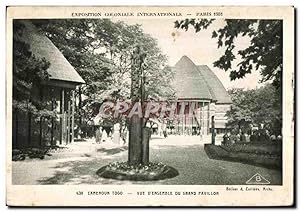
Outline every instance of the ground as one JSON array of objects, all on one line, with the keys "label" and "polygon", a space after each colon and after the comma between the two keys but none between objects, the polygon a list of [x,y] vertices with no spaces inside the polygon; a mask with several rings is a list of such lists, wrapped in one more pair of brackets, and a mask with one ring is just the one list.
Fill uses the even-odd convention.
[{"label": "ground", "polygon": [[245,184],[247,180],[257,173],[261,175],[272,184],[281,184],[281,170],[269,169],[241,163],[209,159],[204,150],[203,142],[201,142],[199,137],[169,136],[168,138],[154,137],[150,142],[150,160],[154,162],[162,162],[175,168],[179,171],[179,176],[168,180],[142,182],[122,181],[101,178],[96,175],[96,171],[103,166],[116,161],[127,161],[128,154],[128,150],[127,146],[118,146],[109,142],[97,144],[92,140],[84,142],[75,142],[67,147],[69,149],[54,153],[52,156],[47,156],[44,160],[36,159],[30,159],[23,161],[13,162],[12,169],[13,178],[12,183],[17,185],[52,184],[151,184],[188,185],[238,185]]}]

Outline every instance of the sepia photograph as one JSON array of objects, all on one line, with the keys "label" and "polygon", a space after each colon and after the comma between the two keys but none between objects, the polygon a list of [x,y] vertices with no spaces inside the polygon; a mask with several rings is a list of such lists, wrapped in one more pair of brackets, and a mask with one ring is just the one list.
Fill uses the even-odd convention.
[{"label": "sepia photograph", "polygon": [[[11,185],[40,185],[42,190],[44,185],[114,185],[118,186],[201,185],[225,186],[225,192],[245,191],[254,193],[272,191],[273,186],[283,186],[284,149],[286,144],[284,126],[284,86],[291,90],[294,82],[289,78],[284,81],[285,72],[294,73],[284,68],[284,31],[283,18],[226,18],[221,10],[201,10],[188,14],[180,10],[176,12],[164,10],[140,11],[142,10],[102,12],[70,12],[71,17],[65,18],[12,18],[11,45],[11,79],[11,124],[10,157]],[[205,191],[182,191],[179,195],[195,195],[220,196],[219,190]],[[86,195],[122,195],[124,190],[109,191],[101,190],[88,190]],[[175,190],[169,191],[153,191],[152,195],[174,195]],[[77,195],[85,195],[79,189]],[[293,111],[289,111],[294,121]]]}]

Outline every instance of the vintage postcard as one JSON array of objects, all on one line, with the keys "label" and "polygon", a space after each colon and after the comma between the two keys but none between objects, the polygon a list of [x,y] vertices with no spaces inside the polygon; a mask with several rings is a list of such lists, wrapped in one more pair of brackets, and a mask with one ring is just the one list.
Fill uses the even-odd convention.
[{"label": "vintage postcard", "polygon": [[7,153],[6,158],[7,206],[216,206],[294,206],[294,198],[294,8],[269,6],[261,7],[247,6],[240,7],[160,6],[50,7],[30,6],[7,7],[7,47],[6,85],[7,95]]}]

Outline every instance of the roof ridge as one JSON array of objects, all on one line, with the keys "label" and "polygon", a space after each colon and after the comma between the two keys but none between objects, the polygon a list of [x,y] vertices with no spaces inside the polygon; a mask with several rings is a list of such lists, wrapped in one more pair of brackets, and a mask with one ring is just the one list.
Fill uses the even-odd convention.
[{"label": "roof ridge", "polygon": [[[203,75],[201,71],[198,67],[198,65],[196,65],[198,72],[203,78],[207,86],[210,93],[213,98],[213,100],[217,100],[216,97],[216,96],[213,91],[211,87],[208,83],[206,79]],[[207,67],[209,66],[205,65],[203,65]]]}]

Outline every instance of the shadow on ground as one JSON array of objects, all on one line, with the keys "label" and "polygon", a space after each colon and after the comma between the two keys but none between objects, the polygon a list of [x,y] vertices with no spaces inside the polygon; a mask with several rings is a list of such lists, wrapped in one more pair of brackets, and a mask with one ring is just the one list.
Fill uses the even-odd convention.
[{"label": "shadow on ground", "polygon": [[[39,181],[40,184],[98,184],[96,183],[105,184],[124,184],[122,183],[117,183],[120,181],[115,180],[100,178],[96,175],[96,171],[101,167],[104,165],[108,165],[96,159],[92,160],[80,161],[74,161],[59,163],[57,166],[53,167],[55,170],[55,172],[53,176],[48,178],[44,178],[40,180]],[[106,160],[105,162],[109,163],[115,161],[113,160],[109,160],[111,161]]]},{"label": "shadow on ground", "polygon": [[162,162],[177,169],[180,174],[176,177],[170,179],[155,181],[122,181],[102,178],[96,175],[97,170],[110,163],[118,161],[127,161],[127,149],[123,147],[119,148],[106,149],[102,147],[98,149],[89,157],[86,156],[79,160],[74,160],[55,163],[50,165],[48,169],[52,169],[51,175],[38,179],[37,184],[72,184],[76,185],[81,184],[95,184],[93,185],[113,184],[117,185],[124,184],[151,184],[188,185],[242,185],[255,174],[259,173],[274,185],[279,185],[282,183],[281,178],[281,172],[278,170],[273,170],[240,163],[208,159],[202,145],[178,145],[150,146],[150,161],[155,162]]},{"label": "shadow on ground", "polygon": [[112,155],[117,154],[124,151],[128,150],[128,147],[126,146],[122,147],[120,147],[109,149],[103,148],[97,149],[97,152],[104,153],[106,153],[106,155]]}]

